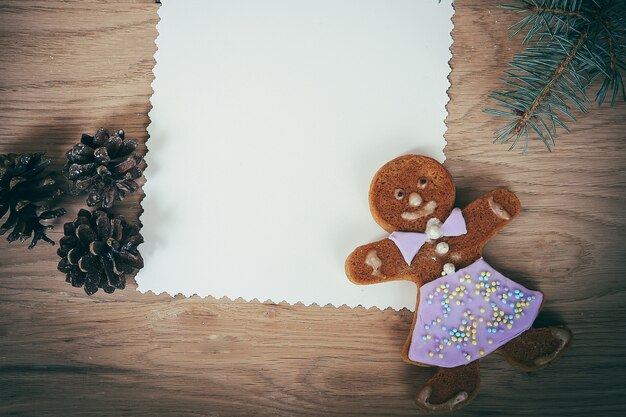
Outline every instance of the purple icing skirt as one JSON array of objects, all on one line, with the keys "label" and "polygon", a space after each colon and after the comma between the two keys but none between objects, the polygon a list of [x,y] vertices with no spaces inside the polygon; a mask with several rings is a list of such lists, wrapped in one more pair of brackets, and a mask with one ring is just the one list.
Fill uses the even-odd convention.
[{"label": "purple icing skirt", "polygon": [[466,364],[489,354],[531,327],[540,309],[543,297],[542,293],[529,290],[499,273],[481,258],[472,264],[450,275],[439,278],[419,288],[419,302],[416,321],[408,354],[409,359],[415,362],[441,367],[454,367]]}]

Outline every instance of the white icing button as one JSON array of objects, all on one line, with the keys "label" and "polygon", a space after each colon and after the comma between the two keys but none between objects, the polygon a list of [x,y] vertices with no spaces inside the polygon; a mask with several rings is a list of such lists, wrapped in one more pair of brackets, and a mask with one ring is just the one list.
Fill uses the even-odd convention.
[{"label": "white icing button", "polygon": [[434,240],[439,238],[442,236],[441,229],[442,224],[440,220],[436,218],[432,218],[428,220],[426,228],[426,233],[430,239]]},{"label": "white icing button", "polygon": [[443,267],[442,277],[444,275],[449,275],[453,274],[456,270],[454,264],[450,263],[446,263]]},{"label": "white icing button", "polygon": [[449,245],[445,242],[441,242],[437,244],[436,249],[436,253],[440,255],[444,255],[448,253],[449,249]]}]

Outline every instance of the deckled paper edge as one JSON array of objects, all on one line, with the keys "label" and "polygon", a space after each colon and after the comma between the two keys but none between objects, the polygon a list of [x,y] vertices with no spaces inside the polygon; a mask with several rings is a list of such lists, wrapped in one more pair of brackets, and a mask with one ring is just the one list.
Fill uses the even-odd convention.
[{"label": "deckled paper edge", "polygon": [[[339,306],[329,303],[322,305],[315,302],[305,304],[299,301],[295,303],[290,303],[285,300],[278,302],[269,299],[262,301],[255,297],[246,300],[244,297],[231,298],[227,296],[217,297],[211,295],[201,296],[196,293],[187,296],[179,292],[173,295],[166,291],[157,294],[150,290],[143,291],[140,286],[137,280],[137,291],[143,294],[158,296],[168,296],[172,299],[185,298],[199,298],[205,300],[226,301],[234,303],[240,302],[276,305],[315,307],[326,309],[330,308],[355,310],[376,311],[384,312],[391,311],[401,313],[405,311],[414,312],[406,307],[399,310],[389,307],[382,308],[375,306],[366,307],[361,304],[351,307],[344,303]],[[156,48],[154,56],[153,80],[151,84],[152,94],[150,98],[150,110],[148,113],[148,127],[147,125],[148,138],[145,143],[146,153],[144,159],[145,163],[144,176],[144,188],[149,179],[148,170],[150,156],[148,142],[153,136],[151,131],[152,121],[151,114],[154,108],[152,101],[155,94],[154,84],[157,82],[157,76],[155,71],[158,64],[159,42],[160,33],[159,28],[161,21],[161,8],[166,6],[160,3],[157,11],[158,21],[156,25],[157,36],[155,40],[155,44]],[[452,61],[454,58],[454,53],[453,49],[454,45],[455,21],[456,10],[454,0],[450,3],[453,10],[450,20],[452,23],[452,28],[450,34],[452,41],[449,48],[450,56],[448,63],[449,70],[446,78],[448,82],[448,86],[446,92],[448,99],[445,105],[446,115],[444,119],[445,130],[443,136],[445,144],[442,150],[444,157],[442,164],[446,161],[445,151],[448,145],[447,137],[448,119],[449,118],[448,107],[451,98],[449,93],[452,86],[452,82],[450,77],[452,70]],[[142,203],[140,203],[141,207],[140,218],[144,211]],[[145,193],[144,199],[148,197]],[[135,277],[141,273],[140,270]]]},{"label": "deckled paper edge", "polygon": [[[157,33],[154,41],[155,47],[155,52],[153,56],[154,66],[152,69],[152,79],[150,86],[152,93],[149,100],[150,104],[150,108],[147,115],[148,121],[146,128],[148,135],[145,144],[144,166],[143,173],[144,181],[142,187],[142,191],[144,191],[144,195],[140,203],[141,210],[140,211],[139,220],[142,230],[144,225],[141,219],[145,211],[143,204],[148,197],[145,189],[146,185],[149,181],[150,151],[149,143],[154,136],[152,130],[153,126],[151,113],[152,114],[154,109],[153,98],[155,94],[155,82],[157,81],[156,70],[158,64],[159,42],[160,35],[159,26],[162,20],[161,13],[162,3],[158,1],[157,8],[157,22],[155,28]],[[139,270],[134,277],[136,285],[136,290],[142,294],[149,295],[160,296],[164,294],[169,296],[172,298],[177,298],[184,295],[181,294],[173,295],[166,292],[162,292],[156,295],[152,290],[143,291],[137,278],[143,272]]]},{"label": "deckled paper edge", "polygon": [[445,131],[443,136],[445,144],[442,150],[444,156],[443,165],[447,159],[446,154],[446,150],[448,146],[448,141],[447,137],[448,129],[449,109],[449,105],[451,100],[450,91],[452,87],[452,81],[451,77],[453,69],[452,66],[452,62],[454,58],[454,46],[455,40],[454,36],[456,31],[456,13],[455,0],[452,0],[451,5],[453,11],[450,20],[452,24],[452,28],[450,34],[452,41],[449,48],[450,53],[450,57],[448,61],[448,66],[450,70],[447,75],[446,78],[448,82],[448,87],[446,93],[448,99],[445,105],[446,115],[444,121],[445,127]]}]

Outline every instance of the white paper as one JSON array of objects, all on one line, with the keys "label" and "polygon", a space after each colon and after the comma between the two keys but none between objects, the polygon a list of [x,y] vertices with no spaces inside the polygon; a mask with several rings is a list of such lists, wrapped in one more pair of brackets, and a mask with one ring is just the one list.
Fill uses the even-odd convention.
[{"label": "white paper", "polygon": [[265,300],[370,307],[415,308],[416,290],[413,283],[398,282],[359,287],[349,282],[344,271],[344,260],[355,247],[387,236],[371,217],[368,204],[368,188],[375,171],[391,158],[407,153],[422,153],[443,161],[444,140],[453,8],[450,1],[424,0],[167,0],[161,7],[148,146],[143,222],[145,268],[137,276],[139,290],[162,293]]}]

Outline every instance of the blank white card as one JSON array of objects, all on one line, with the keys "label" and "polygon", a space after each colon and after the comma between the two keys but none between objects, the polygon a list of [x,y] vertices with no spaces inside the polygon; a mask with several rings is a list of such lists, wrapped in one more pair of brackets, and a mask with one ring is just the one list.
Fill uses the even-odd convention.
[{"label": "blank white card", "polygon": [[423,0],[167,0],[161,5],[148,146],[143,222],[145,268],[137,275],[139,290],[162,293],[280,301],[387,308],[415,307],[416,287],[406,281],[359,287],[349,282],[344,273],[344,260],[356,246],[386,237],[370,216],[367,193],[372,176],[388,160],[406,153],[422,153],[443,161],[444,140],[453,8],[451,1]]}]

